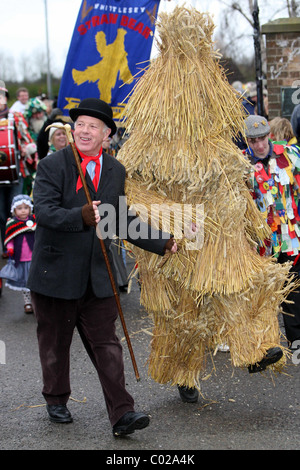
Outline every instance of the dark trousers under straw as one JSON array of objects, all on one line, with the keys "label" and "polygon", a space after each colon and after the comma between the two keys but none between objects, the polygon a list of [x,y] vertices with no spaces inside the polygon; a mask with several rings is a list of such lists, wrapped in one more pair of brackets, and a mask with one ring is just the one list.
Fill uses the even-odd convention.
[{"label": "dark trousers under straw", "polygon": [[[287,340],[292,345],[295,340],[300,340],[300,288],[298,287],[288,295],[287,300],[293,303],[289,303],[283,302],[282,307],[284,313],[283,317]],[[299,279],[300,272],[300,258],[293,257],[289,256],[285,253],[280,253],[278,260],[278,262],[282,264],[288,261],[293,261],[293,265],[291,267],[290,272],[296,274]]]}]

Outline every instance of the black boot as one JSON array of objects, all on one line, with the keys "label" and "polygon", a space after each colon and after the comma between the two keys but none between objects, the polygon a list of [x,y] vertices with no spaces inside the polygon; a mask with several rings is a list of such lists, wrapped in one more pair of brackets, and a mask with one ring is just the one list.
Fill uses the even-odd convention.
[{"label": "black boot", "polygon": [[194,388],[190,388],[186,386],[181,386],[177,385],[178,388],[180,396],[183,402],[191,403],[195,403],[198,401],[198,397],[199,393],[197,389],[193,387]]},{"label": "black boot", "polygon": [[48,405],[46,406],[49,416],[49,417],[52,422],[61,423],[71,423],[73,420],[70,412],[65,404],[60,404],[58,405]]},{"label": "black boot", "polygon": [[266,369],[268,366],[277,362],[282,358],[283,354],[282,350],[278,347],[275,347],[268,350],[267,353],[262,360],[255,364],[253,364],[248,367],[249,373],[253,373],[260,372]]},{"label": "black boot", "polygon": [[117,437],[120,436],[131,434],[136,430],[143,429],[148,426],[150,421],[149,416],[141,412],[128,411],[130,412],[125,413],[113,427],[113,435]]}]

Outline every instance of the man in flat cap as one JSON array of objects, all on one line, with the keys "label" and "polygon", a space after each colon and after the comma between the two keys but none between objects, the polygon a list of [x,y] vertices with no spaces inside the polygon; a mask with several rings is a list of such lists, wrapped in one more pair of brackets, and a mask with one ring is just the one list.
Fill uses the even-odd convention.
[{"label": "man in flat cap", "polygon": [[[248,147],[244,152],[253,166],[251,177],[251,190],[256,203],[260,211],[264,213],[266,220],[272,231],[271,239],[265,241],[265,247],[261,246],[259,251],[263,255],[272,255],[277,258],[280,264],[291,260],[292,264],[291,271],[299,275],[300,265],[300,214],[298,210],[298,201],[300,201],[300,155],[297,147],[283,142],[278,143],[270,141],[270,125],[264,116],[252,115],[245,119],[245,131]],[[287,340],[292,351],[300,347],[300,293],[296,291],[290,293],[287,299],[290,303],[284,302],[282,306],[284,312],[283,316]]]},{"label": "man in flat cap", "polygon": [[266,164],[268,158],[272,153],[272,145],[270,139],[269,141],[270,126],[266,118],[258,115],[251,115],[246,118],[245,123],[245,134],[247,138],[248,150],[247,148],[246,152],[249,156],[251,163],[255,163],[259,160],[263,160]]},{"label": "man in flat cap", "polygon": [[[125,388],[124,368],[121,344],[115,333],[115,322],[118,316],[118,309],[95,228],[100,220],[98,209],[102,204],[112,209],[115,215],[116,235],[119,235],[120,215],[119,206],[124,195],[125,169],[117,159],[105,153],[102,148],[102,142],[117,131],[111,108],[105,101],[89,97],[80,103],[78,108],[70,109],[70,117],[75,121],[74,130],[75,144],[82,161],[81,165],[93,203],[88,205],[70,145],[42,159],[39,163],[33,193],[37,226],[35,242],[28,284],[32,292],[32,299],[37,322],[37,331],[44,386],[43,391],[50,420],[59,423],[71,423],[72,417],[66,405],[70,395],[69,357],[73,331],[77,328],[87,351],[97,371],[102,387],[106,405],[114,436],[122,436],[146,427],[150,422],[147,414],[135,411],[133,398]],[[152,229],[146,225],[147,232],[140,230],[140,237],[134,238],[127,233],[127,240],[141,248],[163,255],[167,249],[174,252],[178,249],[170,234],[156,233],[151,240]],[[106,237],[104,241],[113,270],[113,265],[109,247],[112,238]],[[134,218],[127,216],[127,227]],[[127,211],[126,203],[123,209]]]}]

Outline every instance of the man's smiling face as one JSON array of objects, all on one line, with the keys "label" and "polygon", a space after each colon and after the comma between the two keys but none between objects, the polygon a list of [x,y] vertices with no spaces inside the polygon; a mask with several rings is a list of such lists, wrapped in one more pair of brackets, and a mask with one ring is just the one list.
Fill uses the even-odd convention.
[{"label": "man's smiling face", "polygon": [[90,116],[82,115],[77,118],[75,123],[74,130],[74,137],[77,148],[83,153],[88,156],[96,156],[99,152],[103,142],[109,135],[111,131],[104,122],[96,118]]}]

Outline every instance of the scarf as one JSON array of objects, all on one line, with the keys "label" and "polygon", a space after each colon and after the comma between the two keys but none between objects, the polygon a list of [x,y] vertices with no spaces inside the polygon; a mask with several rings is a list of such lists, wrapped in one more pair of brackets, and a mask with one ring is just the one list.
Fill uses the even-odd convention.
[{"label": "scarf", "polygon": [[[78,150],[78,148],[76,147],[79,154],[82,159],[81,166],[83,172],[84,178],[86,174],[86,168],[88,164],[92,161],[94,161],[96,165],[95,170],[95,175],[93,179],[93,183],[96,191],[97,191],[99,182],[101,165],[100,162],[100,158],[102,154],[102,147],[101,147],[98,155],[96,156],[87,156]],[[76,188],[76,192],[78,192],[82,187],[82,182],[80,177],[79,175],[77,182]]]},{"label": "scarf", "polygon": [[7,220],[4,244],[5,245],[12,239],[16,237],[22,233],[35,231],[36,227],[36,223],[35,216],[34,214],[29,216],[27,220],[21,220],[13,216]]}]

